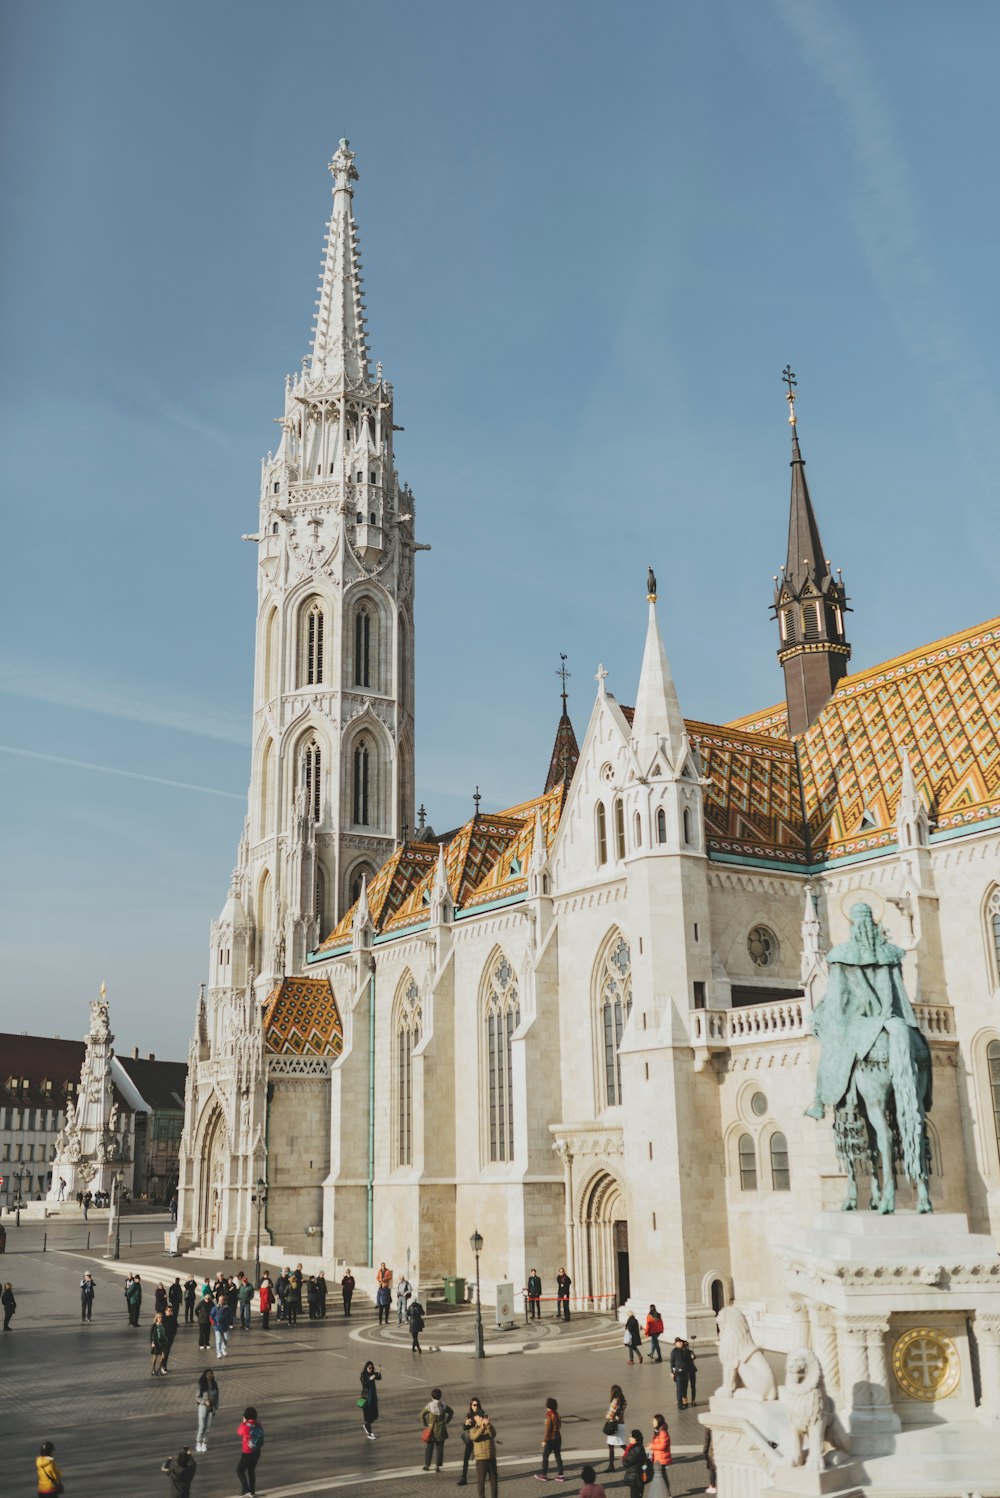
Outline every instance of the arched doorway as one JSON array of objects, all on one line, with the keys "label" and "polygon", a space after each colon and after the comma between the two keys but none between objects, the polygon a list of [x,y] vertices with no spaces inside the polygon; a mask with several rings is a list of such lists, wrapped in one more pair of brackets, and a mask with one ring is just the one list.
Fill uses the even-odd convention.
[{"label": "arched doorway", "polygon": [[201,1154],[201,1187],[199,1195],[199,1211],[195,1233],[201,1247],[210,1248],[222,1247],[223,1216],[226,1161],[227,1157],[225,1120],[221,1108],[217,1108],[206,1126]]},{"label": "arched doorway", "polygon": [[619,1305],[628,1300],[630,1293],[627,1208],[620,1182],[604,1171],[589,1184],[583,1195],[582,1227],[583,1231],[585,1295],[606,1306],[611,1296]]}]

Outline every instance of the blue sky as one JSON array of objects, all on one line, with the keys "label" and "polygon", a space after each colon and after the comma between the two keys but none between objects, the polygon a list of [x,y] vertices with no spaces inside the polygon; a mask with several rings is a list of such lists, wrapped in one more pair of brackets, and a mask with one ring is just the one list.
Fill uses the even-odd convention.
[{"label": "blue sky", "polygon": [[645,565],[657,566],[663,626],[686,714],[719,722],[781,698],[768,598],[787,530],[788,436],[779,373],[789,359],[799,375],[799,429],[827,549],[852,593],[851,639],[858,668],[995,614],[1000,598],[995,138],[1000,7],[800,3],[420,5],[7,3],[0,61],[5,579],[0,673],[5,1029],[82,1035],[88,1001],[106,979],[119,1045],[184,1056],[212,918],[225,898],[247,783],[256,557],[239,535],[256,527],[260,455],[274,444],[284,376],[305,354],[331,191],[326,163],[344,133],[358,153],[357,197],[373,353],[396,384],[399,471],[415,488],[420,541],[417,613],[417,789],[438,827],[463,820],[478,782],[491,808],[536,794],[544,777],[558,710],[558,652],[569,653],[571,712],[582,735],[602,660],[619,699],[632,701],[645,628]]}]

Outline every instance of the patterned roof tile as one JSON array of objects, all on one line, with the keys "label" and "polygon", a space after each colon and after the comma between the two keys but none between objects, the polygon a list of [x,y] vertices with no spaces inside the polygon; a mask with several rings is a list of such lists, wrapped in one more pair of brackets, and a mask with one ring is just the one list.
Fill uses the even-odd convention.
[{"label": "patterned roof tile", "polygon": [[270,994],[264,1004],[263,1021],[266,1051],[271,1054],[298,1055],[339,1056],[343,1047],[343,1027],[332,985],[327,978],[292,977],[284,979]]}]

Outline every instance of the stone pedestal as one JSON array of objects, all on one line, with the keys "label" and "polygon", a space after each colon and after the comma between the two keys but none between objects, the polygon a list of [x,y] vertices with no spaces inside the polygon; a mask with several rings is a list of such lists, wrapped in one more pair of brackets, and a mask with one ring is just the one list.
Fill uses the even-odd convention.
[{"label": "stone pedestal", "polygon": [[781,1465],[770,1443],[779,1431],[773,1422],[780,1414],[779,1401],[763,1402],[738,1394],[734,1397],[713,1396],[709,1401],[708,1412],[699,1416],[700,1424],[711,1427],[720,1498],[861,1498],[864,1476],[861,1464],[844,1458],[838,1453],[831,1459],[841,1463],[818,1472]]},{"label": "stone pedestal", "polygon": [[776,1252],[788,1271],[787,1290],[807,1307],[812,1342],[843,1424],[850,1434],[852,1455],[866,1457],[890,1456],[897,1448],[899,1433],[910,1427],[954,1425],[978,1420],[991,1427],[1000,1427],[1000,1258],[990,1237],[970,1234],[964,1215],[900,1213],[885,1216],[869,1213],[819,1213],[812,1227]]}]

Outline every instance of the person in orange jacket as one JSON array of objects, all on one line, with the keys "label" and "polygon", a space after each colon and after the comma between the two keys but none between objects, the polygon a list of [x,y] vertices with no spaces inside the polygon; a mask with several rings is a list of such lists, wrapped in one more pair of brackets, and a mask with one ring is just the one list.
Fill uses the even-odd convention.
[{"label": "person in orange jacket", "polygon": [[655,1305],[651,1303],[645,1324],[645,1334],[650,1340],[650,1361],[661,1363],[662,1359],[659,1344],[659,1336],[664,1332],[664,1323]]},{"label": "person in orange jacket", "polygon": [[657,1473],[659,1473],[667,1494],[671,1494],[667,1469],[672,1462],[670,1437],[667,1423],[663,1414],[655,1414],[654,1419],[654,1428],[648,1451],[653,1463],[654,1482]]}]

